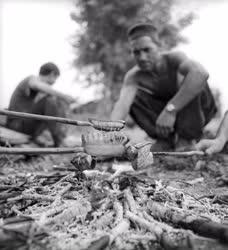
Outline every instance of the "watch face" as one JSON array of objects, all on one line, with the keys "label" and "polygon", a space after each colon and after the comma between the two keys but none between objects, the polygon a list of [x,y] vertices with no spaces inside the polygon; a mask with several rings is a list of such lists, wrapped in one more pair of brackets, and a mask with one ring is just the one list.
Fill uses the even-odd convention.
[{"label": "watch face", "polygon": [[167,111],[171,112],[175,110],[175,106],[172,104],[168,104],[167,107]]}]

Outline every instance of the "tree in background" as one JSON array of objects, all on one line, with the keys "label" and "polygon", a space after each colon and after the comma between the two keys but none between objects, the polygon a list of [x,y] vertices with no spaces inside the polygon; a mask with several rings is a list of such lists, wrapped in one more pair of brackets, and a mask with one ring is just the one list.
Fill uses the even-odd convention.
[{"label": "tree in background", "polygon": [[[147,21],[152,22],[158,28],[162,49],[170,49],[174,47],[180,42],[186,42],[179,34],[180,30],[189,24],[194,19],[191,13],[173,23],[171,14],[171,10],[174,4],[175,0],[114,0],[110,1],[106,0],[75,0],[76,11],[71,14],[72,19],[80,25],[82,30],[80,34],[76,34],[73,45],[77,54],[74,64],[78,67],[85,67],[90,68],[90,73],[88,73],[88,81],[91,84],[104,83],[104,95],[106,112],[110,112],[113,103],[118,95],[124,75],[134,62],[129,50],[126,34],[129,27],[135,23],[141,21]],[[91,72],[91,66],[93,69]]]}]

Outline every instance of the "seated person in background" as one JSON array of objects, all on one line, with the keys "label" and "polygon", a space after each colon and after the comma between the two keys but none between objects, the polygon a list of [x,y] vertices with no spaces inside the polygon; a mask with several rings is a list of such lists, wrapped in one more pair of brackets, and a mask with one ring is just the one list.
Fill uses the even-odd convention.
[{"label": "seated person in background", "polygon": [[216,137],[213,139],[203,139],[198,143],[195,146],[197,150],[202,150],[206,153],[210,155],[216,153],[221,152],[224,148],[228,139],[228,111],[226,111],[226,112],[218,130]]},{"label": "seated person in background", "polygon": [[111,119],[116,120],[124,120],[129,113],[137,124],[152,138],[158,139],[152,147],[151,151],[182,148],[185,146],[190,146],[192,141],[201,139],[204,126],[210,121],[217,111],[213,96],[207,82],[209,75],[202,65],[190,59],[184,53],[176,52],[162,53],[158,44],[157,30],[153,25],[146,23],[140,23],[130,28],[128,32],[129,43],[136,61],[136,65],[126,73],[120,95],[119,99],[115,105],[111,115]]},{"label": "seated person in background", "polygon": [[[76,101],[71,97],[53,89],[51,86],[55,83],[60,74],[59,68],[53,63],[49,62],[41,66],[38,76],[29,76],[22,80],[16,88],[12,94],[8,110],[14,111],[30,113],[42,115],[55,116],[59,116],[64,117],[65,115],[62,100],[68,103]],[[14,130],[30,135],[34,139],[45,129],[49,130],[52,136],[55,146],[59,146],[62,144],[65,134],[62,127],[60,123],[50,122],[52,121],[45,122],[32,119],[27,119],[7,117],[7,127]]]}]

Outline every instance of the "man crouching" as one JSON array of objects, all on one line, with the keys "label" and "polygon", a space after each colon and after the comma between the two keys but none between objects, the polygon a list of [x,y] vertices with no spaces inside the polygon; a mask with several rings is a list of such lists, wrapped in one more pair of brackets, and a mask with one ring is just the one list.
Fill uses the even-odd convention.
[{"label": "man crouching", "polygon": [[156,28],[152,24],[144,23],[140,23],[130,28],[128,32],[129,43],[136,62],[136,66],[129,70],[124,78],[124,82],[119,99],[115,105],[111,115],[111,119],[116,120],[124,120],[129,113],[137,124],[152,138],[158,139],[156,143],[152,147],[152,151],[166,150],[185,146],[191,144],[192,141],[200,139],[202,135],[204,126],[212,119],[216,112],[215,102],[207,82],[209,75],[202,65],[188,58],[185,54],[178,52],[163,53],[159,47],[157,32]]},{"label": "man crouching", "polygon": [[[53,63],[49,62],[41,66],[39,72],[39,76],[29,76],[22,80],[13,92],[8,109],[12,111],[31,113],[35,114],[53,116],[60,116],[64,118],[65,114],[62,101],[70,103],[75,101],[72,97],[55,90],[51,87],[56,81],[60,74],[60,69]],[[7,117],[7,127],[13,130],[24,133],[31,136],[34,140],[45,128],[49,130],[52,136],[54,143],[56,147],[61,145],[65,136],[63,128],[60,124],[50,121],[45,122],[32,119],[27,119]]]}]

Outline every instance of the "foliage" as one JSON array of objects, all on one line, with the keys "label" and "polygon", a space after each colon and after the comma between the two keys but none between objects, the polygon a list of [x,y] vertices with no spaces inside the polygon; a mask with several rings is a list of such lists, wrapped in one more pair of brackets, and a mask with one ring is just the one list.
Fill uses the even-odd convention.
[{"label": "foliage", "polygon": [[[126,0],[122,1],[118,0],[75,0],[76,11],[71,14],[72,19],[81,25],[81,33],[75,37],[73,46],[74,46],[77,56],[75,60],[75,65],[86,67],[93,65],[96,73],[103,72],[103,82],[105,83],[106,97],[113,99],[116,97],[122,82],[124,74],[132,66],[134,62],[131,56],[127,41],[126,33],[128,28],[133,24],[139,21],[150,21],[158,28],[162,49],[169,49],[176,46],[180,42],[185,40],[179,36],[179,31],[189,23],[194,18],[191,14],[179,20],[174,24],[171,17],[171,10],[175,0]],[[89,81],[94,85],[98,81]],[[94,78],[89,73],[89,79]]]}]

